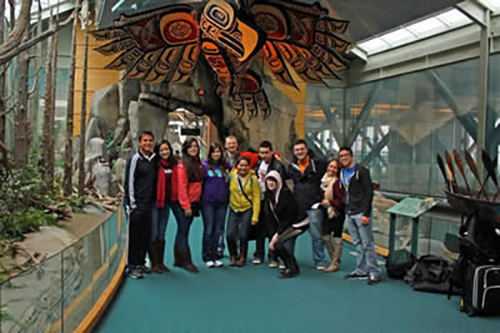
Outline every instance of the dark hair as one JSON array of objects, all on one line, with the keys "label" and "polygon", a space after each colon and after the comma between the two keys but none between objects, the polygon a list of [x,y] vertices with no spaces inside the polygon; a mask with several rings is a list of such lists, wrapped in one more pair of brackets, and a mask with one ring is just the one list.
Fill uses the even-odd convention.
[{"label": "dark hair", "polygon": [[336,162],[338,166],[338,170],[336,174],[334,175],[338,178],[340,178],[340,174],[341,170],[340,172],[341,166],[340,161],[337,159],[333,159],[329,161],[327,165],[328,167],[332,162]]},{"label": "dark hair", "polygon": [[260,148],[269,148],[272,152],[273,150],[272,143],[269,141],[265,140],[260,143]]},{"label": "dark hair", "polygon": [[239,165],[242,160],[243,162],[243,160],[247,162],[250,166],[250,158],[247,156],[239,156],[237,160],[236,159],[236,164],[234,165]]},{"label": "dark hair", "polygon": [[[224,155],[224,151],[222,146],[220,142],[215,142],[210,145],[210,147],[208,153],[207,159],[209,167],[212,166],[217,165],[222,172],[225,173],[227,165],[226,166],[226,161]],[[218,148],[221,154],[221,158],[217,161],[211,158],[213,153]]]},{"label": "dark hair", "polygon": [[150,131],[146,131],[148,130],[144,131],[143,130],[140,134],[139,139],[140,142],[142,139],[142,137],[147,135],[152,137],[154,141],[154,134]]},{"label": "dark hair", "polygon": [[301,139],[299,139],[294,142],[294,146],[301,145],[301,144],[305,145],[306,148],[308,148],[308,146],[305,140]]},{"label": "dark hair", "polygon": [[340,155],[340,152],[344,151],[348,151],[349,152],[351,156],[353,156],[353,152],[351,148],[347,146],[342,146],[341,148],[340,146],[339,153]]},{"label": "dark hair", "polygon": [[[199,148],[200,146],[198,142],[195,138],[187,138],[183,144],[182,151],[182,161],[186,168],[187,173],[189,182],[198,182],[202,180],[202,174],[201,165],[199,157]],[[196,142],[198,149],[198,155],[194,157],[188,154],[188,150],[191,146],[192,142]]]},{"label": "dark hair", "polygon": [[162,158],[160,156],[160,149],[162,145],[166,144],[170,150],[170,155],[167,159],[167,161],[170,165],[171,166],[175,166],[173,165],[177,164],[177,159],[175,158],[173,150],[171,145],[169,141],[167,140],[163,140],[155,146],[155,153],[159,162]]}]

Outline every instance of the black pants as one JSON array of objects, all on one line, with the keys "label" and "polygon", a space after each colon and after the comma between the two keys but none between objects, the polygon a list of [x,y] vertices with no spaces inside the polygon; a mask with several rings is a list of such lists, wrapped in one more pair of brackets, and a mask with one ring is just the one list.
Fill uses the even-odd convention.
[{"label": "black pants", "polygon": [[299,236],[304,233],[307,228],[298,228],[290,227],[278,235],[278,238],[274,246],[276,255],[283,260],[286,268],[291,270],[296,273],[300,272],[298,264],[296,260],[293,252],[288,249],[287,243],[292,242]]},{"label": "black pants", "polygon": [[149,247],[151,228],[151,210],[136,208],[130,213],[129,230],[128,262],[128,266],[137,266],[145,264],[146,255]]},{"label": "black pants", "polygon": [[[336,216],[330,219],[329,218],[325,218],[323,223],[322,234],[323,235],[330,235],[333,233],[334,238],[335,237],[342,237],[344,226],[345,217],[345,213],[341,212]],[[325,215],[326,217],[326,213],[325,211]]]},{"label": "black pants", "polygon": [[[263,261],[263,260],[265,256],[265,246],[266,238],[268,237],[260,237],[256,239],[256,249],[254,253],[254,258]],[[271,263],[271,261],[277,262],[277,257],[274,251],[273,251],[269,249],[268,255],[268,259]]]}]

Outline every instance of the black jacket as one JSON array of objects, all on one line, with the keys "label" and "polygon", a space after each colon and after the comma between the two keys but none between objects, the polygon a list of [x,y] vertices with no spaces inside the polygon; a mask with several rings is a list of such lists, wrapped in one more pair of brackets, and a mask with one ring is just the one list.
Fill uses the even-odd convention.
[{"label": "black jacket", "polygon": [[274,209],[271,208],[271,193],[267,191],[263,203],[262,207],[266,221],[266,236],[271,237],[276,233],[281,233],[293,224],[300,222],[307,218],[307,214],[299,210],[294,196],[288,188],[283,187],[280,192],[278,203]]},{"label": "black jacket", "polygon": [[[284,165],[273,156],[270,164],[267,171],[267,175],[270,171],[277,171],[281,176],[284,181],[286,178],[286,169]],[[259,176],[258,171],[262,162],[263,161],[259,159],[259,160],[254,170],[257,176]]]},{"label": "black jacket", "polygon": [[[346,209],[346,213],[351,215],[363,213],[363,216],[370,217],[372,212],[373,190],[372,183],[369,170],[357,163],[355,172],[350,181],[350,184],[345,193]],[[342,185],[345,188],[343,178],[343,174],[341,171],[341,177]]]},{"label": "black jacket", "polygon": [[325,160],[315,157],[310,152],[310,162],[303,175],[297,163],[297,159],[295,156],[287,171],[287,175],[289,179],[292,179],[294,186],[293,192],[299,208],[303,212],[310,210],[312,205],[318,202],[321,202],[321,193],[320,188],[321,180],[326,171],[327,165]]},{"label": "black jacket", "polygon": [[127,162],[126,167],[124,188],[125,186],[124,206],[131,211],[135,209],[143,210],[150,210],[154,197],[153,188],[156,188],[156,170],[153,153],[150,157],[143,156],[138,150]]}]

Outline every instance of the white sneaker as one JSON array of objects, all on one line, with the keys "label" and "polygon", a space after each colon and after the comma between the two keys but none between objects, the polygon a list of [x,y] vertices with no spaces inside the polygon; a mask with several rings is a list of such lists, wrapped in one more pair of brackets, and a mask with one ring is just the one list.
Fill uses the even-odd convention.
[{"label": "white sneaker", "polygon": [[317,264],[316,269],[322,271],[326,269],[326,266],[322,265],[318,265]]},{"label": "white sneaker", "polygon": [[215,266],[215,265],[214,261],[209,261],[205,263],[205,264],[207,268],[211,268]]},{"label": "white sneaker", "polygon": [[214,263],[215,267],[220,268],[218,267],[223,267],[224,265],[222,261],[218,260],[217,259]]},{"label": "white sneaker", "polygon": [[252,264],[256,265],[260,265],[262,262],[262,260],[258,258],[254,258],[252,262]]}]

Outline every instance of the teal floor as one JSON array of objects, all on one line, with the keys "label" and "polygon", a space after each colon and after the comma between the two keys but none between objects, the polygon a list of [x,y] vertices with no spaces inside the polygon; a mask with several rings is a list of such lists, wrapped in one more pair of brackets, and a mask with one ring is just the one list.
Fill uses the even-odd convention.
[{"label": "teal floor", "polygon": [[[195,262],[201,269],[200,274],[191,274],[179,269],[173,269],[171,274],[151,275],[141,280],[126,280],[95,331],[102,332],[250,332],[417,332],[500,332],[500,317],[490,318],[470,318],[459,312],[459,300],[457,296],[449,300],[443,295],[416,292],[403,282],[387,279],[384,274],[384,281],[377,286],[368,286],[365,281],[348,281],[341,278],[354,267],[355,258],[351,253],[352,247],[348,246],[344,253],[340,272],[327,274],[315,271],[311,264],[310,239],[308,233],[299,238],[296,253],[303,273],[298,277],[288,280],[278,280],[278,271],[262,265],[237,268],[208,269],[201,265],[201,243],[202,221],[198,219],[193,224],[190,238]],[[176,227],[172,216],[169,223],[167,234],[170,250]],[[170,251],[166,260],[171,268],[172,256]]]}]

